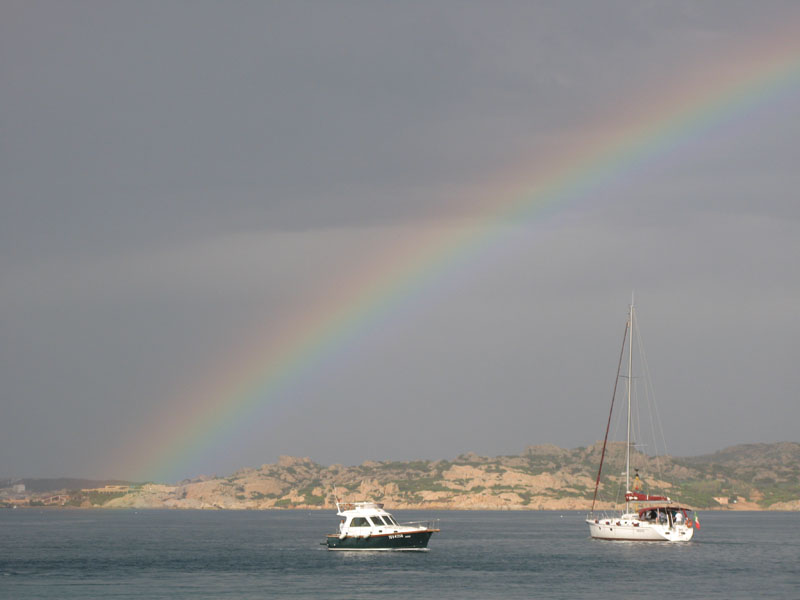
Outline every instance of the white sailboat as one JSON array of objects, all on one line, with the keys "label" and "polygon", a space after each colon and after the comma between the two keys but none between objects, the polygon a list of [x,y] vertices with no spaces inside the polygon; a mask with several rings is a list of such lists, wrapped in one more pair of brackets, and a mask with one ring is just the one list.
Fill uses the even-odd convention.
[{"label": "white sailboat", "polygon": [[[617,541],[642,541],[687,542],[692,539],[695,529],[699,528],[699,521],[693,523],[689,515],[689,508],[673,501],[666,495],[651,495],[640,491],[641,482],[639,478],[638,469],[634,469],[636,478],[631,479],[631,416],[635,314],[634,306],[631,302],[617,374],[618,383],[626,345],[628,350],[626,386],[627,400],[625,466],[625,506],[620,515],[600,515],[595,513],[596,499],[605,457],[611,420],[610,413],[602,450],[591,511],[585,522],[589,525],[591,537],[595,539]],[[614,402],[612,397],[611,412],[613,413]],[[615,382],[614,397],[618,386]]]}]

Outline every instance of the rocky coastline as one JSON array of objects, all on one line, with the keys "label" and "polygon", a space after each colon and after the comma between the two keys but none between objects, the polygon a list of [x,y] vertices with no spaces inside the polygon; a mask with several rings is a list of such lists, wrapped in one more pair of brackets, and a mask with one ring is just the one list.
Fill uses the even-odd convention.
[{"label": "rocky coastline", "polygon": [[[77,489],[52,490],[0,498],[0,505],[133,509],[216,509],[239,510],[296,509],[334,509],[334,494],[345,500],[376,500],[396,509],[495,510],[588,510],[591,505],[601,444],[588,447],[567,450],[551,445],[529,446],[520,455],[489,457],[468,453],[451,460],[391,461],[368,461],[356,466],[321,465],[308,458],[281,456],[277,463],[242,469],[228,476],[202,476],[171,484],[156,483],[114,484]],[[701,510],[800,510],[800,443],[785,442],[774,444],[751,444],[732,447],[709,455],[685,458],[636,456],[645,484]],[[596,509],[614,509],[619,496],[620,478],[617,474],[625,453],[622,443],[609,446]]]}]

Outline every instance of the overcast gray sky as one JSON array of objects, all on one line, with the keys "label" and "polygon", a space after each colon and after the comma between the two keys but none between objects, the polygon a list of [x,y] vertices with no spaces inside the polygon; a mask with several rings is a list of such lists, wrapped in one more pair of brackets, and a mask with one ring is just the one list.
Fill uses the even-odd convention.
[{"label": "overcast gray sky", "polygon": [[[109,457],[139,452],[158,421],[185,389],[214,383],[214,369],[317,302],[379,255],[498,193],[546,157],[580,142],[585,130],[639,97],[680,89],[682,73],[759,51],[777,28],[800,30],[800,5],[778,1],[427,2],[0,1],[0,476],[138,477],[136,455],[111,465]],[[788,86],[676,148],[498,236],[489,247],[421,290],[310,371],[282,397],[236,415],[228,434],[212,440],[166,476],[177,478],[272,462],[281,454],[309,456],[323,464],[520,452],[527,444],[588,445],[601,438],[629,296],[634,291],[670,453],[690,456],[745,442],[799,441],[800,217],[798,157],[800,89]]]}]

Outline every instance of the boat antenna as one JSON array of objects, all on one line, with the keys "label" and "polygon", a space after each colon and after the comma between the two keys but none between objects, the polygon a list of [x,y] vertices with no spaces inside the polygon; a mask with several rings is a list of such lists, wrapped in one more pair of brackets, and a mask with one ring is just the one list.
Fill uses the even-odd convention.
[{"label": "boat antenna", "polygon": [[600,465],[598,470],[592,504],[591,511],[593,515],[597,496],[607,445],[608,438],[613,410],[615,397],[616,397],[622,362],[629,324],[627,319],[624,332],[622,345],[620,353],[616,378],[612,395],[611,405],[609,413],[601,455]]}]

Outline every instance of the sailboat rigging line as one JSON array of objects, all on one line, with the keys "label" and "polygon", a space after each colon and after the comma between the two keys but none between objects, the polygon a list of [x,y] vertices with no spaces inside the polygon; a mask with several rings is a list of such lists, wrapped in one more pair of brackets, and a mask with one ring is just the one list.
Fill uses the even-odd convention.
[{"label": "sailboat rigging line", "polygon": [[615,381],[607,424],[601,455],[600,465],[598,470],[591,511],[593,514],[600,481],[610,427],[611,420],[613,412],[614,403],[616,396],[622,362],[624,354],[625,342],[628,332],[629,323],[626,319],[625,327],[618,365],[617,375]]},{"label": "sailboat rigging line", "polygon": [[[641,352],[641,360],[644,371],[645,394],[650,410],[650,423],[651,435],[654,445],[654,456],[658,477],[662,479],[663,471],[660,457],[668,455],[669,451],[667,447],[666,438],[663,431],[663,427],[656,400],[649,365],[641,337],[641,327],[636,330],[639,347]],[[655,426],[658,426],[660,437],[656,435]]]}]

